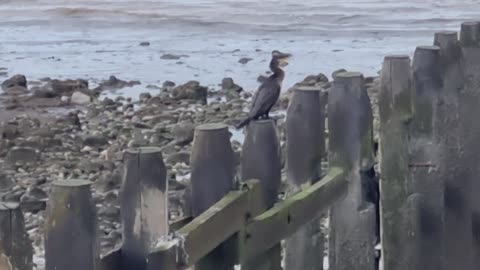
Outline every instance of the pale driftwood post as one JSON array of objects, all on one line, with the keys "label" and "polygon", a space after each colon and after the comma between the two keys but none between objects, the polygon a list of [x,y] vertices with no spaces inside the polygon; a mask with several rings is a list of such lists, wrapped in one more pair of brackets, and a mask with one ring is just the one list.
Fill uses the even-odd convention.
[{"label": "pale driftwood post", "polygon": [[438,128],[442,129],[444,119],[439,119],[438,115],[440,102],[439,97],[443,87],[440,68],[440,49],[436,46],[418,46],[415,51],[412,65],[413,75],[413,83],[415,94],[415,113],[411,125],[409,149],[410,147],[410,160],[409,165],[412,178],[413,193],[420,196],[416,211],[419,216],[414,218],[413,228],[418,244],[418,257],[412,269],[443,269],[444,243],[443,239],[444,215],[444,198],[443,194],[445,177],[443,173],[442,164],[443,151],[442,140],[444,135],[437,132]]},{"label": "pale driftwood post", "polygon": [[166,170],[161,150],[155,147],[141,147],[143,148],[130,149],[126,151],[125,158],[125,172],[120,196],[121,214],[123,229],[122,258],[122,268],[126,270],[133,269],[144,269],[146,266],[146,257],[151,250],[153,246],[160,237],[168,234],[168,194],[166,174]]},{"label": "pale driftwood post", "polygon": [[[218,123],[200,125],[196,127],[190,160],[192,197],[192,212],[195,217],[201,214],[211,206],[217,202],[226,194],[233,189],[235,172],[234,161],[234,153],[230,143],[228,126]],[[204,270],[217,269],[219,270],[232,269],[233,265],[229,252],[231,247],[232,241],[227,241],[199,262],[194,268],[198,270]]]},{"label": "pale driftwood post", "polygon": [[443,147],[440,168],[444,181],[444,224],[444,253],[445,269],[474,269],[473,262],[471,208],[469,183],[461,161],[461,141],[459,131],[461,119],[459,117],[459,93],[463,86],[463,77],[461,61],[461,49],[458,38],[458,33],[453,31],[444,31],[435,33],[434,44],[440,48],[440,65],[443,82],[443,87],[441,92],[437,114],[437,119],[442,121],[437,122],[437,135]]},{"label": "pale driftwood post", "polygon": [[[300,86],[295,89],[287,110],[286,127],[286,163],[287,177],[292,194],[298,191],[301,185],[309,182],[313,183],[319,180],[321,176],[321,162],[325,152],[325,119],[324,106],[326,102],[325,95],[321,95],[321,88]],[[325,242],[325,237],[322,232],[321,225],[323,218],[318,218],[297,232],[286,240],[285,261],[285,269],[292,270],[296,269],[313,270],[323,270],[323,265]]]},{"label": "pale driftwood post", "polygon": [[24,217],[19,205],[16,203],[0,202],[0,269],[11,270],[30,270],[34,267],[32,266],[33,252],[32,245],[25,228]]},{"label": "pale driftwood post", "polygon": [[[242,147],[241,168],[241,178],[244,182],[250,179],[259,179],[260,181],[263,193],[263,210],[269,209],[277,202],[279,189],[281,182],[281,158],[280,147],[276,127],[273,120],[270,119],[266,120],[261,120],[253,121],[248,125],[245,139]],[[281,244],[279,243],[267,252],[247,263],[242,265],[242,269],[255,270],[281,270]]]},{"label": "pale driftwood post", "polygon": [[45,250],[46,270],[56,270],[60,269],[79,270],[96,269],[95,266],[98,260],[98,249],[96,221],[96,213],[91,194],[91,183],[83,180],[65,180],[53,182],[47,208],[47,214],[45,232]]},{"label": "pale driftwood post", "polygon": [[383,269],[394,270],[412,269],[411,258],[414,252],[412,248],[413,234],[411,230],[410,219],[411,214],[409,200],[412,190],[412,184],[409,172],[409,155],[408,151],[409,135],[409,124],[413,118],[414,110],[413,100],[414,95],[411,71],[411,62],[408,56],[386,56],[383,63],[381,78],[381,86],[379,98],[380,134],[380,186],[381,200],[382,252]]},{"label": "pale driftwood post", "polygon": [[466,188],[469,188],[472,208],[472,222],[474,262],[474,266],[478,268],[480,264],[480,196],[478,196],[480,189],[480,143],[480,124],[478,117],[480,113],[480,22],[466,22],[461,25],[460,41],[462,50],[462,61],[464,86],[459,95],[459,115],[461,128],[460,135],[463,151],[463,156],[460,164],[468,183]]},{"label": "pale driftwood post", "polygon": [[375,224],[375,208],[365,197],[367,186],[362,183],[362,172],[370,170],[374,164],[373,125],[371,104],[365,88],[363,74],[355,72],[344,72],[337,75],[329,94],[328,105],[329,149],[329,161],[331,166],[337,166],[345,168],[349,183],[347,196],[332,207],[330,213],[331,217],[330,224],[330,269],[341,270],[375,270],[375,249],[376,237],[371,224]]}]

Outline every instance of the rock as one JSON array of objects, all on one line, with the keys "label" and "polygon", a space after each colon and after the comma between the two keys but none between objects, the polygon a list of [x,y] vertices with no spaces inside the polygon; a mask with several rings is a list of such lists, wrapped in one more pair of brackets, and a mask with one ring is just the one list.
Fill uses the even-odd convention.
[{"label": "rock", "polygon": [[80,105],[85,105],[91,103],[91,97],[81,92],[74,92],[71,97],[70,103]]},{"label": "rock", "polygon": [[139,99],[143,102],[147,102],[150,98],[152,98],[151,94],[147,92],[146,93],[142,93],[139,95]]},{"label": "rock", "polygon": [[48,196],[45,191],[35,187],[31,188],[28,188],[26,193],[21,196],[20,199],[20,205],[23,212],[36,212],[41,211],[46,209],[46,204]]},{"label": "rock", "polygon": [[88,81],[80,79],[74,80],[70,79],[64,80],[59,80],[55,79],[50,81],[50,86],[52,90],[57,96],[61,96],[65,95],[69,96],[72,93],[76,91],[83,91],[88,90]]},{"label": "rock", "polygon": [[99,211],[99,216],[105,217],[114,220],[119,220],[120,216],[120,209],[117,207],[113,205],[110,204],[106,206],[101,208]]},{"label": "rock", "polygon": [[193,141],[194,134],[194,130],[195,126],[193,124],[189,123],[179,123],[174,126],[172,132],[174,136],[174,139],[177,144],[182,145],[188,144]]},{"label": "rock", "polygon": [[239,59],[239,61],[238,62],[242,64],[246,64],[250,61],[254,59],[250,58],[244,58],[246,57]]},{"label": "rock", "polygon": [[1,85],[2,90],[7,91],[11,88],[18,87],[27,88],[27,81],[25,76],[23,75],[21,75],[17,74],[19,75],[14,75],[14,76],[4,81],[3,82]]},{"label": "rock", "polygon": [[227,77],[222,80],[222,89],[225,90],[233,91],[238,92],[238,93],[243,91],[243,88],[236,84],[234,82],[232,78]]},{"label": "rock", "polygon": [[142,42],[140,42],[139,45],[142,46],[150,46],[150,42],[146,41]]},{"label": "rock", "polygon": [[179,100],[187,99],[196,100],[202,101],[205,105],[207,101],[208,91],[207,87],[204,87],[199,84],[199,82],[195,81],[190,81],[186,83],[186,84],[178,86],[172,90],[172,94],[174,98],[174,99]]},{"label": "rock", "polygon": [[15,183],[12,177],[8,176],[4,174],[0,174],[0,192],[4,192],[9,190],[14,187]]},{"label": "rock", "polygon": [[121,80],[116,77],[112,75],[112,76],[109,77],[109,79],[101,83],[96,89],[101,90],[109,90],[120,89],[126,87],[130,87],[142,84],[138,81],[127,81]]},{"label": "rock", "polygon": [[25,87],[17,85],[14,86],[6,89],[5,88],[5,92],[9,95],[24,95],[28,93],[28,89]]},{"label": "rock", "polygon": [[100,135],[90,135],[83,138],[83,142],[84,146],[99,147],[103,146],[108,144],[108,140],[105,136],[98,134]]},{"label": "rock", "polygon": [[259,75],[257,78],[257,82],[262,83],[269,77],[264,75]]},{"label": "rock", "polygon": [[167,155],[166,162],[167,164],[176,165],[174,164],[180,163],[184,163],[187,165],[189,165],[190,157],[190,153],[188,152],[183,151],[181,152],[176,152],[168,156]]},{"label": "rock", "polygon": [[305,78],[301,83],[303,85],[308,85],[313,86],[319,83],[328,83],[329,80],[328,79],[324,74],[321,73],[317,75],[310,75]]},{"label": "rock", "polygon": [[343,69],[339,69],[335,71],[332,73],[332,78],[335,79],[338,74],[345,72],[347,72],[347,70]]},{"label": "rock", "polygon": [[57,97],[57,93],[54,92],[51,88],[41,87],[34,87],[31,89],[33,92],[33,97],[40,98],[52,98]]},{"label": "rock", "polygon": [[37,161],[39,156],[39,154],[36,150],[36,149],[29,147],[14,147],[8,152],[7,156],[7,160],[12,164],[20,163],[21,164],[32,163]]},{"label": "rock", "polygon": [[0,133],[2,138],[5,139],[13,139],[19,136],[20,134],[19,130],[18,129],[18,123],[7,123],[0,126]]},{"label": "rock", "polygon": [[117,103],[113,100],[107,97],[106,96],[102,102],[103,105],[106,106],[115,106],[116,104]]},{"label": "rock", "polygon": [[225,92],[225,96],[227,101],[231,101],[237,99],[241,98],[240,97],[240,93],[236,91],[230,90],[226,90]]},{"label": "rock", "polygon": [[70,97],[68,96],[61,96],[61,99],[60,99],[62,103],[66,104],[70,103]]},{"label": "rock", "polygon": [[175,87],[176,84],[174,82],[170,81],[166,80],[168,81],[166,81],[163,83],[163,87],[167,88],[174,87]]},{"label": "rock", "polygon": [[160,57],[160,58],[166,60],[178,60],[182,58],[183,57],[189,57],[186,55],[181,55],[169,54],[165,54]]}]

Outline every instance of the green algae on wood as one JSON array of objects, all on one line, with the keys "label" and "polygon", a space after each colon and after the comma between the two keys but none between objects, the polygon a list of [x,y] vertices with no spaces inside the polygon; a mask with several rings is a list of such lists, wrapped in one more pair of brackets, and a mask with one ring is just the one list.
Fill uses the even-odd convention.
[{"label": "green algae on wood", "polygon": [[266,251],[282,240],[291,235],[299,229],[319,216],[322,212],[326,210],[335,202],[344,196],[347,190],[347,181],[343,169],[334,167],[330,169],[329,173],[321,180],[302,191],[277,204],[271,209],[254,218],[247,226],[245,230],[245,238],[241,239],[240,247],[240,262],[247,261],[258,254]]}]

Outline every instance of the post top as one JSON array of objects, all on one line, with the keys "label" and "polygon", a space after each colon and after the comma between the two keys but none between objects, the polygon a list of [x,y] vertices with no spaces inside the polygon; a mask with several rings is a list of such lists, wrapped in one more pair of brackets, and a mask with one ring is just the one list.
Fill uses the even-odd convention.
[{"label": "post top", "polygon": [[5,210],[14,210],[19,208],[20,206],[20,204],[19,203],[11,202],[0,202],[0,211]]},{"label": "post top", "polygon": [[55,181],[51,184],[54,186],[59,187],[75,187],[90,186],[92,183],[90,181],[77,179],[70,179],[68,180],[61,180]]},{"label": "post top", "polygon": [[294,90],[297,91],[315,91],[319,92],[322,91],[322,88],[318,86],[314,86],[298,85],[300,86],[295,86]]},{"label": "post top", "polygon": [[388,60],[408,60],[411,58],[407,55],[388,55],[383,59]]},{"label": "post top", "polygon": [[416,50],[427,51],[439,51],[440,49],[440,47],[433,45],[420,45],[422,46],[417,46]]},{"label": "post top", "polygon": [[442,31],[435,32],[435,35],[446,35],[448,36],[453,35],[457,36],[459,34],[457,33],[459,32],[455,31],[444,30]]},{"label": "post top", "polygon": [[228,127],[226,124],[222,123],[208,123],[206,124],[202,124],[195,127],[195,130],[200,131],[214,131],[219,130],[228,129]]},{"label": "post top", "polygon": [[130,148],[126,150],[127,153],[132,154],[145,154],[158,153],[160,152],[161,154],[161,148],[157,147],[137,147],[135,148]]},{"label": "post top", "polygon": [[463,22],[461,25],[461,27],[468,27],[480,25],[480,21],[466,21],[468,22]]},{"label": "post top", "polygon": [[363,74],[360,72],[354,72],[346,71],[348,72],[343,72],[339,73],[336,75],[337,79],[343,79],[358,78],[363,77]]}]

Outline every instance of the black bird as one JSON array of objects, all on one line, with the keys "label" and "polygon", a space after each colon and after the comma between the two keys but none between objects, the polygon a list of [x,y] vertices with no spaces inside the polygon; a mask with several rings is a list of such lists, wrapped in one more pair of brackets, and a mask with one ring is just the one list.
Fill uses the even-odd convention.
[{"label": "black bird", "polygon": [[288,64],[287,60],[292,55],[287,53],[282,53],[276,50],[272,51],[272,58],[270,62],[270,70],[274,73],[264,80],[253,97],[253,102],[248,117],[235,127],[238,129],[242,128],[252,120],[256,120],[260,118],[268,119],[270,111],[277,101],[279,97],[283,80],[285,76],[285,72],[280,67],[286,66]]}]

